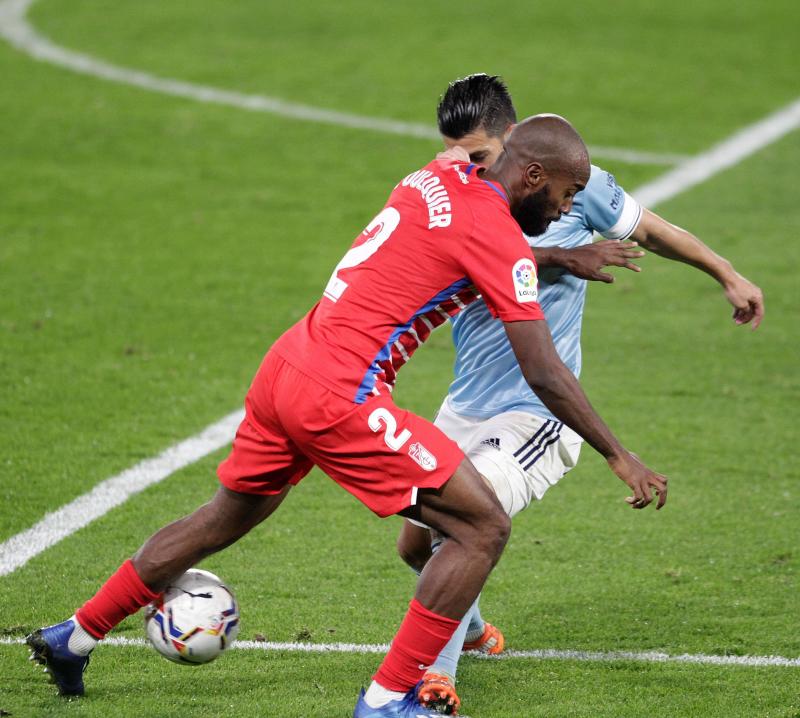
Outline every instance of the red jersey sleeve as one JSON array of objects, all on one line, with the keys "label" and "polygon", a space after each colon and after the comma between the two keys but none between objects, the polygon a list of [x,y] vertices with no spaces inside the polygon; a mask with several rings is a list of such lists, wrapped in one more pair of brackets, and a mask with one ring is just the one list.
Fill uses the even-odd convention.
[{"label": "red jersey sleeve", "polygon": [[542,320],[544,315],[538,302],[538,286],[537,265],[531,250],[518,225],[507,211],[503,211],[495,205],[488,211],[473,211],[475,221],[472,234],[465,244],[461,257],[462,267],[481,293],[492,314],[504,321]]}]

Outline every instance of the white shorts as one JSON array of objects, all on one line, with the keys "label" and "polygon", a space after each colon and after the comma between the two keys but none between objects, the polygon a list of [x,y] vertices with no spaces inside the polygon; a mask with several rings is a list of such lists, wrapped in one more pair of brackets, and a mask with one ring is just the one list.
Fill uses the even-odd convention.
[{"label": "white shorts", "polygon": [[445,399],[433,423],[456,442],[483,476],[490,482],[507,514],[512,517],[529,505],[534,498],[541,499],[549,487],[555,484],[577,463],[582,442],[581,437],[560,422],[521,411],[505,412],[486,420],[457,414]]}]

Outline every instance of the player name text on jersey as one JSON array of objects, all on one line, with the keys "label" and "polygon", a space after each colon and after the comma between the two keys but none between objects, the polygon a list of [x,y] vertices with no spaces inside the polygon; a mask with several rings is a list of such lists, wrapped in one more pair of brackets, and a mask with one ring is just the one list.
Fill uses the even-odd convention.
[{"label": "player name text on jersey", "polygon": [[408,186],[419,190],[427,205],[429,217],[428,228],[441,227],[446,227],[450,225],[452,217],[450,199],[446,189],[441,183],[440,179],[429,170],[421,169],[407,176],[402,182],[402,186]]}]

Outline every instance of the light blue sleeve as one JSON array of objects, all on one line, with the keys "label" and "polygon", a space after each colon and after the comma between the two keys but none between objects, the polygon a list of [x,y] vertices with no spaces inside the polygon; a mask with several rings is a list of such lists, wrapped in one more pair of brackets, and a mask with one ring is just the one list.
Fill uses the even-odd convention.
[{"label": "light blue sleeve", "polygon": [[641,218],[642,210],[640,205],[618,185],[613,175],[597,167],[592,165],[590,178],[584,191],[584,215],[587,226],[607,238],[619,240],[626,239],[636,228]]}]

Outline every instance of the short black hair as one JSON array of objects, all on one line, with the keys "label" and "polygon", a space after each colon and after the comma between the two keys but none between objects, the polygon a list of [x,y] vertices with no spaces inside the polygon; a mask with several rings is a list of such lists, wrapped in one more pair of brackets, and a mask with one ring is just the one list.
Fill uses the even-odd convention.
[{"label": "short black hair", "polygon": [[507,87],[500,77],[477,73],[451,82],[439,103],[437,109],[438,128],[442,135],[455,139],[459,139],[470,132],[480,129],[484,130],[489,136],[502,137],[510,125],[517,122],[516,112]]}]

